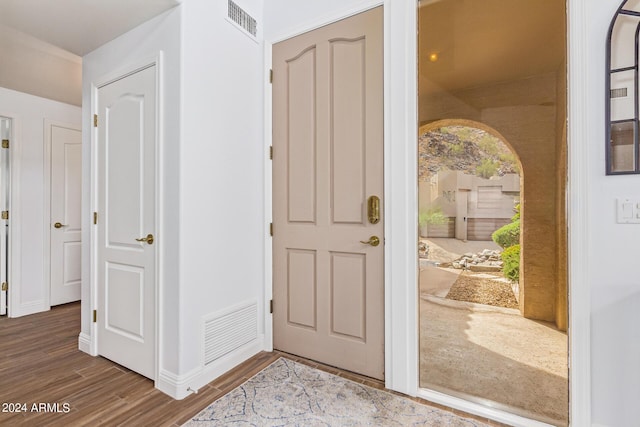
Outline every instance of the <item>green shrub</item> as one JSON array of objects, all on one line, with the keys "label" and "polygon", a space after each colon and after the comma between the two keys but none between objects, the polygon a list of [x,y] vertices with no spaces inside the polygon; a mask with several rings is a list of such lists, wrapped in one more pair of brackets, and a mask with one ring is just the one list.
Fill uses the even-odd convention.
[{"label": "green shrub", "polygon": [[511,219],[512,222],[514,222],[520,219],[520,203],[519,203],[515,206],[514,211],[516,212],[514,216]]},{"label": "green shrub", "polygon": [[495,175],[498,169],[498,164],[490,159],[484,159],[480,165],[476,169],[476,175],[486,179],[488,179]]},{"label": "green shrub", "polygon": [[503,248],[508,248],[515,245],[519,244],[520,240],[520,219],[515,220],[515,221],[505,225],[497,230],[492,234],[492,240]]},{"label": "green shrub", "polygon": [[503,273],[506,277],[515,282],[519,281],[520,263],[520,245],[516,243],[516,245],[509,247],[502,252],[501,257],[503,264]]},{"label": "green shrub", "polygon": [[445,224],[449,221],[449,217],[445,216],[440,207],[437,206],[424,211],[419,212],[419,226],[423,227],[428,224],[434,225],[438,225]]}]

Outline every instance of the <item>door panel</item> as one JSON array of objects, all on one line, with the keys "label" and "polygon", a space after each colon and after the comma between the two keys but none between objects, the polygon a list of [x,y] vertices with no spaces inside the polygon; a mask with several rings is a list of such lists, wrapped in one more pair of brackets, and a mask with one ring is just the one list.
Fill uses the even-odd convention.
[{"label": "door panel", "polygon": [[316,251],[308,250],[302,250],[288,249],[288,273],[287,271],[289,289],[287,293],[288,297],[288,322],[297,326],[309,328],[315,330],[317,326],[316,319],[316,297],[317,293],[316,282]]},{"label": "door panel", "polygon": [[98,353],[151,379],[155,379],[155,298],[156,292],[155,269],[156,244],[138,240],[155,233],[156,67],[152,66],[116,81],[99,89],[98,102],[99,197],[98,246]]},{"label": "door panel", "polygon": [[290,95],[288,99],[289,105],[290,122],[296,124],[288,128],[291,140],[297,142],[286,147],[291,154],[288,166],[288,187],[289,195],[288,199],[289,207],[288,213],[290,222],[315,223],[316,179],[315,154],[316,150],[316,138],[315,134],[316,122],[316,101],[314,79],[316,63],[315,56],[315,47],[304,51],[296,57],[288,61],[286,65],[288,71]]},{"label": "door panel", "polygon": [[50,219],[50,262],[51,268],[50,301],[51,306],[80,300],[81,294],[81,181],[82,155],[81,130],[53,124],[50,126],[51,143]]},{"label": "door panel", "polygon": [[[274,45],[273,52],[274,78],[273,84],[274,146],[273,172],[274,262],[274,348],[374,377],[383,379],[384,353],[384,220],[370,225],[367,214],[367,198],[372,195],[383,197],[382,8],[378,8]],[[375,247],[362,242],[374,234],[383,244]]]}]

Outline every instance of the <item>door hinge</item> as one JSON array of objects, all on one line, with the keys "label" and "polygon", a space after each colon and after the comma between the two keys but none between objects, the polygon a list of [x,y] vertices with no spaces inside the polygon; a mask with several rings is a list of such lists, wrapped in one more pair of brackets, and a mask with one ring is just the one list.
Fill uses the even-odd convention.
[{"label": "door hinge", "polygon": [[269,156],[270,160],[273,160],[273,146],[270,146],[269,149]]},{"label": "door hinge", "polygon": [[8,283],[6,282],[2,282],[1,289],[3,291],[8,291]]},{"label": "door hinge", "polygon": [[93,310],[93,323],[96,323],[97,321],[97,310]]},{"label": "door hinge", "polygon": [[7,209],[6,211],[2,211],[1,214],[1,219],[4,220],[8,220],[9,218],[9,212]]},{"label": "door hinge", "polygon": [[269,72],[269,79],[270,83],[273,83],[273,69],[270,69]]},{"label": "door hinge", "polygon": [[274,230],[273,223],[270,223],[269,229],[270,235],[271,236],[275,235],[274,234]]},{"label": "door hinge", "polygon": [[7,149],[10,147],[10,141],[7,139],[3,139],[2,142],[2,148]]},{"label": "door hinge", "polygon": [[273,314],[273,309],[274,305],[273,303],[273,299],[271,299],[270,302],[270,313]]},{"label": "door hinge", "polygon": [[93,214],[93,223],[94,225],[97,224],[98,218],[98,214],[99,213],[95,212]]},{"label": "door hinge", "polygon": [[98,127],[98,115],[96,114],[94,114],[93,119],[93,123],[94,127]]}]

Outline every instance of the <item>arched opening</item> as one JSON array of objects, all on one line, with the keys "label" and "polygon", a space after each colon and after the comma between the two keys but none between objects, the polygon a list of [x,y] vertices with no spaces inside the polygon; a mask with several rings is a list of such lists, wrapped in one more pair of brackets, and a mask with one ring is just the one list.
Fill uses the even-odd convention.
[{"label": "arched opening", "polygon": [[[451,299],[508,308],[519,308],[520,292],[524,287],[519,279],[521,251],[520,230],[521,217],[520,196],[523,186],[520,159],[502,135],[491,127],[471,120],[449,119],[432,122],[420,128],[418,140],[419,158],[418,177],[419,199],[419,226],[420,286],[421,292]],[[446,270],[453,274],[441,274]]]}]

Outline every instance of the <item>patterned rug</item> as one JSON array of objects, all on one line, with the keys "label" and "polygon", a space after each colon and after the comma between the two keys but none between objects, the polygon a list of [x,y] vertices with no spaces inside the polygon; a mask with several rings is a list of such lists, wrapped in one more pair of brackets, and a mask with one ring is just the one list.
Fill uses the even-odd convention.
[{"label": "patterned rug", "polygon": [[488,427],[488,425],[472,419],[463,418],[442,410],[415,402],[388,392],[372,388],[286,359],[280,358],[243,384],[214,402],[183,426],[196,427],[228,426],[249,427],[277,426],[281,427],[392,426],[442,426],[465,427]]}]

